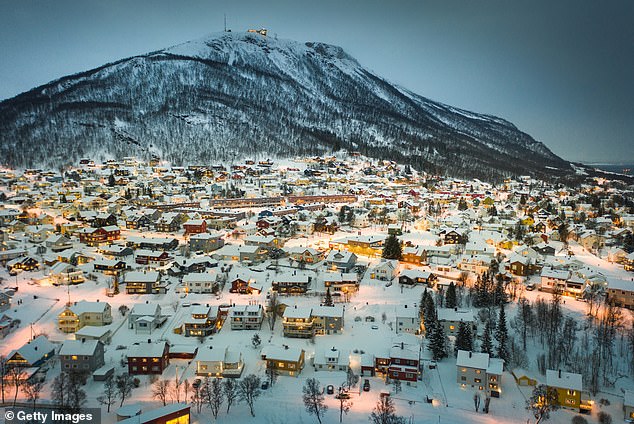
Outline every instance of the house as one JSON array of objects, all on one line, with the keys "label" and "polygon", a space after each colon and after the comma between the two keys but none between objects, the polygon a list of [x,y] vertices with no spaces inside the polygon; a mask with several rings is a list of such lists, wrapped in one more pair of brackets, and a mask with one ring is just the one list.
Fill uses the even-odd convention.
[{"label": "house", "polygon": [[49,269],[49,277],[51,280],[53,285],[63,285],[80,284],[85,281],[83,270],[69,263],[63,262],[57,262]]},{"label": "house", "polygon": [[460,262],[458,263],[457,268],[464,271],[469,271],[478,274],[482,274],[485,272],[489,271],[493,262],[493,257],[486,255],[475,255],[477,254],[467,255],[466,254],[461,256]]},{"label": "house", "polygon": [[490,358],[488,353],[484,353],[458,350],[456,363],[457,373],[457,383],[464,387],[469,386],[485,392],[492,397],[499,397],[501,393],[501,379],[503,371],[504,360],[497,358]]},{"label": "house", "polygon": [[399,284],[407,285],[411,286],[419,284],[426,284],[430,287],[434,286],[438,279],[436,275],[431,272],[417,269],[406,269],[400,272],[399,279]]},{"label": "house", "polygon": [[81,328],[74,333],[75,340],[96,340],[100,341],[104,344],[110,344],[112,335],[112,332],[109,327],[103,326],[92,326],[88,325]]},{"label": "house", "polygon": [[389,364],[387,368],[387,373],[391,379],[403,381],[408,385],[416,386],[420,373],[420,352],[418,347],[401,342],[390,348],[389,355]]},{"label": "house", "polygon": [[183,334],[187,337],[194,336],[198,337],[203,336],[207,336],[216,332],[218,328],[217,325],[221,325],[219,318],[219,310],[217,306],[201,305],[196,305],[191,307],[191,316],[185,319],[183,326],[184,329]]},{"label": "house", "polygon": [[169,345],[166,341],[156,342],[152,342],[149,338],[147,342],[136,343],[130,346],[127,353],[128,374],[132,375],[161,374],[169,365]]},{"label": "house", "polygon": [[76,373],[91,373],[104,365],[104,346],[99,340],[88,340],[82,339],[80,340],[66,340],[62,345],[59,354],[61,370]]},{"label": "house", "polygon": [[275,248],[279,248],[281,245],[281,241],[273,235],[264,236],[258,235],[252,235],[244,238],[244,242],[246,246],[259,246],[268,249]]},{"label": "house", "polygon": [[370,269],[370,278],[383,281],[391,281],[396,275],[396,269],[398,265],[398,261],[391,260],[381,259],[380,262]]},{"label": "house", "polygon": [[170,251],[176,249],[179,244],[178,239],[172,237],[150,238],[143,237],[137,236],[131,236],[126,238],[126,245],[135,249],[139,249],[160,250]]},{"label": "house", "polygon": [[427,264],[427,258],[428,254],[426,249],[422,247],[418,246],[405,246],[402,250],[402,262],[418,265],[423,265]]},{"label": "house", "polygon": [[267,250],[259,246],[231,245],[224,245],[223,247],[215,251],[212,256],[215,260],[234,261],[239,261],[243,263],[260,263],[266,258]]},{"label": "house", "polygon": [[11,308],[11,297],[7,294],[3,292],[0,292],[0,313],[1,313]]},{"label": "house", "polygon": [[340,371],[347,372],[350,366],[350,356],[348,352],[343,352],[333,346],[331,349],[321,350],[317,350],[313,359],[313,366],[315,371]]},{"label": "house", "polygon": [[264,311],[261,304],[250,304],[248,305],[235,305],[230,309],[229,317],[232,330],[260,330],[264,316]]},{"label": "house", "polygon": [[92,262],[94,271],[103,273],[105,275],[117,275],[126,268],[126,264],[124,261],[113,259],[107,259],[99,258]]},{"label": "house", "polygon": [[309,247],[306,248],[294,246],[296,247],[285,248],[284,250],[288,253],[290,258],[295,261],[301,263],[311,264],[321,262],[324,258],[324,254],[316,249]]},{"label": "house", "polygon": [[92,223],[93,227],[98,227],[117,226],[117,218],[113,213],[102,212],[97,215],[94,219]]},{"label": "house", "polygon": [[349,273],[339,273],[332,272],[323,274],[324,284],[325,287],[331,287],[335,293],[344,293],[342,294],[357,292],[360,283],[358,274],[353,272]]},{"label": "house", "polygon": [[74,247],[70,239],[64,235],[60,234],[53,234],[47,238],[45,242],[45,246],[53,252],[57,252],[65,250]]},{"label": "house", "polygon": [[279,374],[282,374],[292,376],[298,376],[303,368],[305,361],[305,351],[302,349],[285,345],[283,347],[271,346],[267,346],[261,350],[261,358],[266,361],[266,365],[267,369],[272,369]]},{"label": "house", "polygon": [[135,304],[128,314],[128,329],[134,329],[136,333],[151,334],[153,330],[161,326],[167,318],[161,315],[161,308],[159,304],[155,303],[150,303],[149,302],[143,303]]},{"label": "house", "polygon": [[95,301],[97,302],[84,301],[76,302],[72,305],[65,308],[58,316],[58,329],[65,333],[74,333],[86,325],[95,326],[104,326],[112,323],[112,319],[111,306],[106,302]]},{"label": "house", "polygon": [[332,306],[316,306],[312,308],[312,314],[314,325],[314,330],[315,334],[323,335],[326,334],[338,334],[343,331],[344,323],[344,310],[342,305],[336,305]]},{"label": "house", "polygon": [[206,346],[199,349],[196,358],[196,375],[205,377],[228,378],[240,378],[244,367],[244,364],[241,351],[233,350],[228,346]]},{"label": "house", "polygon": [[571,274],[569,270],[559,270],[548,267],[542,268],[541,277],[541,290],[548,291],[553,291],[564,292],[566,288],[566,281],[570,278]]},{"label": "house", "polygon": [[285,337],[304,338],[312,338],[315,334],[314,319],[312,315],[312,308],[306,307],[289,306],[284,310],[283,319],[283,333]]},{"label": "house", "polygon": [[261,291],[261,287],[256,285],[254,279],[245,280],[238,277],[231,281],[230,293],[249,294],[247,295],[255,294],[259,294]]},{"label": "house", "polygon": [[204,233],[196,234],[192,235],[189,239],[189,246],[191,251],[196,252],[201,252],[208,253],[219,249],[224,246],[224,240],[222,234],[216,233],[211,234],[206,232]]},{"label": "house", "polygon": [[612,304],[630,309],[634,309],[634,282],[626,280],[613,278],[608,278],[606,296],[607,294],[607,301]]},{"label": "house", "polygon": [[421,330],[421,322],[418,308],[412,305],[403,304],[405,305],[397,305],[395,314],[396,316],[396,333],[404,333],[419,334]]},{"label": "house", "polygon": [[182,277],[182,284],[186,293],[199,293],[197,294],[206,293],[215,293],[218,291],[217,274],[214,272],[210,273],[206,272],[204,273],[191,273]]},{"label": "house", "polygon": [[55,354],[55,346],[43,335],[41,335],[28,342],[21,347],[15,350],[12,350],[7,356],[7,366],[27,367],[38,367]]},{"label": "house", "polygon": [[357,260],[357,256],[353,253],[347,251],[335,250],[331,250],[325,259],[328,269],[335,271],[346,272],[350,272],[355,265]]},{"label": "house", "polygon": [[197,234],[206,233],[207,229],[207,222],[203,219],[193,219],[184,223],[183,226],[185,230],[185,235]]},{"label": "house", "polygon": [[34,271],[39,269],[40,265],[38,260],[30,256],[26,256],[17,258],[7,262],[6,266],[10,273],[15,273],[21,271]]},{"label": "house", "polygon": [[165,287],[161,285],[161,274],[157,271],[146,271],[142,272],[136,271],[126,273],[125,278],[126,290],[127,294],[156,294],[164,291]]},{"label": "house", "polygon": [[[118,424],[186,424],[190,422],[190,406],[184,403],[174,403],[139,414],[132,414],[132,416],[126,418],[122,415],[122,420],[118,421]],[[119,411],[117,415],[119,418]],[[128,406],[124,406],[125,409]]]},{"label": "house", "polygon": [[460,322],[464,322],[471,325],[474,335],[477,328],[477,320],[473,311],[469,310],[462,310],[455,308],[438,308],[437,311],[438,322],[443,325],[444,334],[448,336],[457,334]]},{"label": "house", "polygon": [[454,230],[446,231],[443,237],[444,244],[462,244],[466,243],[467,238],[465,234],[463,232],[456,229],[452,229]]},{"label": "house", "polygon": [[512,254],[508,261],[508,269],[513,275],[518,276],[526,276],[531,275],[535,267],[535,261],[533,258],[516,254]]},{"label": "house", "polygon": [[79,236],[80,242],[88,246],[99,246],[100,244],[111,243],[114,241],[119,240],[120,236],[120,229],[116,226],[104,226],[106,227],[92,228],[86,228],[79,230]]},{"label": "house", "polygon": [[297,295],[306,293],[311,281],[311,277],[302,275],[292,275],[289,274],[276,277],[272,282],[272,290],[273,290],[280,294],[287,295]]},{"label": "house", "polygon": [[173,233],[179,231],[181,223],[180,219],[179,214],[169,213],[165,213],[154,223],[155,230],[158,232],[169,232]]},{"label": "house", "polygon": [[172,259],[168,252],[164,251],[160,251],[144,249],[140,249],[135,252],[135,263],[142,265],[148,265],[154,267],[161,267],[167,265]]},{"label": "house", "polygon": [[558,402],[560,406],[564,408],[577,409],[580,411],[588,411],[592,408],[591,403],[586,394],[582,392],[583,388],[582,379],[582,375],[574,373],[564,372],[560,370],[546,370],[546,384],[549,389],[555,389],[557,392]]}]

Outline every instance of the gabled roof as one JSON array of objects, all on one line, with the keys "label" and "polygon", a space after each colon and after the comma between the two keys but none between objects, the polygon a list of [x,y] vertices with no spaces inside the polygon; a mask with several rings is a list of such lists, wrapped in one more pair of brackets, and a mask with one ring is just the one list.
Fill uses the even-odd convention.
[{"label": "gabled roof", "polygon": [[59,352],[59,356],[69,355],[93,356],[96,353],[99,342],[98,340],[66,340],[63,344]]},{"label": "gabled roof", "polygon": [[580,374],[565,372],[558,370],[546,370],[546,382],[547,386],[557,388],[570,389],[578,391],[582,391],[582,375]]},{"label": "gabled roof", "polygon": [[478,369],[482,369],[486,370],[489,366],[489,353],[473,352],[458,350],[457,358],[456,362],[456,366],[460,367],[464,367]]},{"label": "gabled roof", "polygon": [[16,352],[30,364],[33,364],[40,360],[43,356],[49,353],[55,349],[54,345],[44,336],[42,335],[29,342],[28,342],[17,350],[14,350],[6,357],[11,358]]}]

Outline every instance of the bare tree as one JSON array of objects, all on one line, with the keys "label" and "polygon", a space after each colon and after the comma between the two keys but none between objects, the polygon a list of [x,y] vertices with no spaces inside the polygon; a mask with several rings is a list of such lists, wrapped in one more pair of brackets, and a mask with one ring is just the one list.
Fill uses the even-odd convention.
[{"label": "bare tree", "polygon": [[111,406],[116,403],[117,393],[115,381],[114,377],[110,376],[106,380],[104,384],[104,390],[103,394],[97,397],[97,401],[102,405],[106,405],[108,414],[110,411]]},{"label": "bare tree", "polygon": [[278,374],[278,372],[274,365],[272,361],[267,361],[266,372],[267,379],[270,385],[273,386],[277,380]]},{"label": "bare tree", "polygon": [[0,355],[0,393],[2,404],[6,403],[5,402],[5,393],[7,388],[5,382],[5,377],[8,375],[9,367],[7,363],[7,359],[4,355]]},{"label": "bare tree", "polygon": [[67,393],[69,382],[68,383],[69,378],[68,373],[62,371],[53,381],[51,388],[51,397],[55,405],[60,408],[63,409],[67,408],[68,404]]},{"label": "bare tree", "polygon": [[251,415],[255,418],[254,409],[254,403],[261,394],[260,387],[261,382],[259,377],[251,373],[239,382],[237,390],[239,399],[246,402],[249,407]]},{"label": "bare tree", "polygon": [[134,381],[133,377],[128,374],[127,372],[116,377],[116,384],[117,394],[120,399],[120,407],[124,405],[125,400],[130,396],[132,392],[132,388],[134,387]]},{"label": "bare tree", "polygon": [[170,385],[171,385],[169,380],[157,380],[152,386],[152,394],[153,398],[161,401],[164,407],[167,403],[167,399],[170,392]]},{"label": "bare tree", "polygon": [[339,414],[340,424],[342,421],[343,415],[348,413],[353,404],[351,400],[346,396],[339,396]]},{"label": "bare tree", "polygon": [[311,415],[315,415],[319,423],[323,423],[321,419],[324,416],[325,412],[328,408],[325,402],[325,396],[318,380],[314,378],[308,378],[305,383],[302,389],[303,393],[303,402],[307,412]]},{"label": "bare tree", "polygon": [[481,399],[480,393],[476,392],[473,397],[474,403],[474,407],[476,412],[478,412],[480,407]]},{"label": "bare tree", "polygon": [[405,419],[396,415],[394,405],[392,400],[390,396],[383,396],[385,397],[380,397],[375,407],[369,417],[372,424],[405,424]]},{"label": "bare tree", "polygon": [[25,394],[28,401],[33,403],[32,404],[33,409],[35,409],[37,400],[39,400],[41,391],[44,387],[44,381],[40,379],[34,380],[30,379],[28,380],[24,380],[21,385],[23,393]]},{"label": "bare tree", "polygon": [[237,387],[235,380],[231,379],[225,379],[223,385],[223,391],[227,404],[227,413],[229,413],[230,408],[237,398],[239,397]]},{"label": "bare tree", "polygon": [[550,388],[542,384],[534,387],[532,394],[526,402],[526,409],[532,412],[536,419],[536,424],[538,424],[544,420],[549,419],[550,413],[559,409],[558,396],[556,391],[554,388]]},{"label": "bare tree", "polygon": [[191,389],[191,385],[188,380],[189,379],[184,379],[182,383],[184,395],[184,397],[185,403],[189,398],[189,394]]},{"label": "bare tree", "polygon": [[196,407],[196,412],[200,414],[204,400],[203,391],[201,385],[196,385],[193,389],[192,395],[190,401],[191,399],[192,404]]},{"label": "bare tree", "polygon": [[218,414],[222,405],[224,398],[221,380],[215,377],[210,383],[208,378],[205,381],[205,398],[207,405],[210,409],[215,419],[217,419]]},{"label": "bare tree", "polygon": [[180,403],[181,394],[182,388],[182,384],[179,380],[177,374],[174,379],[173,384],[170,385],[170,395],[173,402]]},{"label": "bare tree", "polygon": [[356,375],[352,369],[349,366],[346,375],[346,384],[348,388],[348,391],[349,389],[357,384],[359,380],[359,376]]},{"label": "bare tree", "polygon": [[13,386],[14,392],[13,406],[15,406],[17,401],[17,397],[19,393],[22,382],[26,377],[26,375],[21,367],[10,367],[7,374],[7,378],[11,385]]}]

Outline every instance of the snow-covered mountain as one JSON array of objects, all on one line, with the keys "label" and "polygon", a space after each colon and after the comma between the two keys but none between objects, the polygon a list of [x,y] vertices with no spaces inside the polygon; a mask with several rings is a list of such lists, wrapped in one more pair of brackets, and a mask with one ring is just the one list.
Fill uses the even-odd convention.
[{"label": "snow-covered mountain", "polygon": [[92,70],[62,78],[0,103],[0,161],[15,166],[56,166],[85,157],[96,159],[133,155],[144,157],[154,153],[174,163],[210,163],[242,156],[269,157],[327,153],[341,149],[360,152],[371,157],[397,160],[428,172],[491,179],[513,174],[549,175],[570,172],[569,164],[555,155],[545,146],[503,119],[469,112],[429,100],[391,83],[365,69],[340,47],[314,42],[303,43],[274,39],[251,33],[220,33],[170,48],[118,61]]}]

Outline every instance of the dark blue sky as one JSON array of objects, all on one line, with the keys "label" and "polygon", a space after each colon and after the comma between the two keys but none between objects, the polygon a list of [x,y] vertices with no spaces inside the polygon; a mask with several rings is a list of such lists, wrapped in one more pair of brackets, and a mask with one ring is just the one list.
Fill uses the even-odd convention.
[{"label": "dark blue sky", "polygon": [[166,47],[222,30],[223,14],[227,14],[228,26],[235,31],[264,26],[279,37],[303,41],[322,41],[342,46],[362,64],[381,76],[429,98],[474,111],[496,115],[509,120],[566,159],[586,161],[634,162],[634,0],[548,0],[408,1],[348,0],[291,1],[107,0],[3,0],[0,4],[0,99],[7,98],[64,75],[92,68],[117,59]]}]

